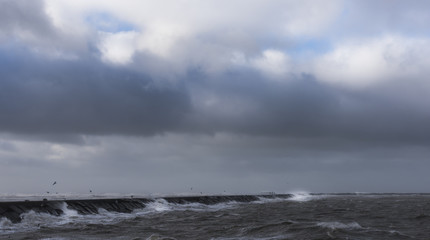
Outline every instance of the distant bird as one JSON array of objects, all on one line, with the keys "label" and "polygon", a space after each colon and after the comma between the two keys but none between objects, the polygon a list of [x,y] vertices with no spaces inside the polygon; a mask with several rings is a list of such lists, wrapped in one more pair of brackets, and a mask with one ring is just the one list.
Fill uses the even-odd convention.
[{"label": "distant bird", "polygon": [[49,194],[51,192],[48,191],[45,193]]},{"label": "distant bird", "polygon": [[92,190],[90,188],[89,192],[92,193]]},{"label": "distant bird", "polygon": [[55,185],[57,182],[55,180],[54,183],[51,185]]}]

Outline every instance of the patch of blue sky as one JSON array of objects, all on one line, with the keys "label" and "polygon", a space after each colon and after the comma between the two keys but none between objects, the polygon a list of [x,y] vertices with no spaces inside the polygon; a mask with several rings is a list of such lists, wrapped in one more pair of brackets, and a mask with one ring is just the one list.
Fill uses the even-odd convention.
[{"label": "patch of blue sky", "polygon": [[326,53],[332,50],[333,47],[331,42],[325,39],[315,38],[310,38],[312,39],[308,39],[296,40],[294,44],[290,45],[288,49],[286,51],[290,56],[294,56],[306,54],[312,54],[321,55]]},{"label": "patch of blue sky", "polygon": [[297,57],[299,58],[304,57],[311,55],[322,55],[327,53],[333,50],[335,42],[333,40],[330,36],[312,37],[305,36],[303,37],[298,37],[286,38],[282,36],[276,35],[267,35],[262,37],[260,41],[261,45],[261,49],[272,49],[284,52],[285,53],[294,58]]},{"label": "patch of blue sky", "polygon": [[85,17],[85,21],[91,26],[96,29],[100,31],[106,32],[117,33],[115,32],[135,31],[137,30],[135,25],[131,23],[121,20],[117,18],[111,14],[106,12],[94,12]]}]

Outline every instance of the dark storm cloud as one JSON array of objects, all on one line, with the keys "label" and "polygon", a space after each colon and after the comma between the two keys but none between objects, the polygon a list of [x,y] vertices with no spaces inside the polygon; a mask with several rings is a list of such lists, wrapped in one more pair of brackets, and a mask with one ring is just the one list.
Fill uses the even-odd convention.
[{"label": "dark storm cloud", "polygon": [[165,131],[174,130],[181,122],[184,115],[190,108],[189,97],[182,87],[156,86],[153,81],[143,74],[104,65],[96,61],[72,61],[50,60],[35,57],[27,51],[12,49],[0,51],[1,76],[0,83],[2,87],[0,91],[0,129],[4,132],[28,134],[118,134],[145,135]]},{"label": "dark storm cloud", "polygon": [[195,92],[202,92],[202,101],[209,96],[216,96],[218,104],[207,106],[201,106],[195,117],[199,119],[203,129],[212,129],[216,131],[228,131],[261,135],[305,135],[323,129],[329,119],[337,109],[337,92],[333,89],[317,82],[311,76],[305,75],[284,80],[287,82],[276,82],[265,79],[256,72],[252,71],[228,74],[215,79],[208,79],[201,81],[197,81],[193,87]]},{"label": "dark storm cloud", "polygon": [[[219,75],[215,77],[197,73],[191,73],[173,83],[157,82],[146,75],[123,67],[114,67],[103,64],[91,57],[73,61],[44,59],[18,48],[0,51],[1,76],[0,105],[0,130],[7,133],[50,135],[62,134],[129,135],[151,135],[169,132],[185,132],[206,133],[227,132],[251,135],[315,138],[324,138],[328,137],[369,141],[427,142],[430,137],[430,131],[426,124],[430,121],[429,111],[416,106],[407,99],[407,93],[402,99],[397,96],[407,89],[385,88],[369,91],[347,90],[327,85],[318,81],[310,75],[292,76],[282,81],[271,81],[249,69]],[[213,103],[206,104],[211,98]]]},{"label": "dark storm cloud", "polygon": [[[411,84],[397,88],[386,85],[379,86],[373,90],[353,90],[334,87],[320,82],[310,75],[303,75],[299,77],[292,77],[284,82],[277,82],[269,81],[260,77],[254,72],[228,75],[221,79],[213,79],[197,83],[194,92],[203,92],[202,99],[206,95],[217,97],[221,105],[201,106],[195,116],[193,127],[215,132],[224,131],[245,134],[268,135],[290,137],[331,137],[345,139],[397,142],[427,142],[430,138],[430,129],[426,126],[430,119],[430,113],[425,106],[418,107],[416,102],[411,101],[413,89],[419,87],[422,80],[409,80]],[[224,108],[233,109],[228,114],[223,113]],[[423,92],[419,97],[416,92],[415,98],[426,98]],[[242,108],[248,108],[252,109],[247,111]],[[392,81],[388,85],[395,85]]]}]

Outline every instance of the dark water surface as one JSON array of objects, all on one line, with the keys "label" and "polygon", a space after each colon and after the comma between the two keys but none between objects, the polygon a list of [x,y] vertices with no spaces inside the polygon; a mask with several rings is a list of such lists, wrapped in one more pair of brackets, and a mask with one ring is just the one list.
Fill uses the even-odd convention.
[{"label": "dark water surface", "polygon": [[422,194],[391,194],[387,195],[379,194],[347,194],[345,195],[297,195],[288,199],[263,199],[248,203],[227,202],[210,205],[198,203],[189,203],[175,204],[159,199],[146,205],[143,209],[136,210],[131,213],[120,213],[110,212],[100,209],[98,214],[82,215],[64,205],[64,214],[60,216],[53,216],[48,214],[31,212],[22,215],[22,221],[14,224],[5,218],[0,219],[0,239],[430,239],[430,196]]}]

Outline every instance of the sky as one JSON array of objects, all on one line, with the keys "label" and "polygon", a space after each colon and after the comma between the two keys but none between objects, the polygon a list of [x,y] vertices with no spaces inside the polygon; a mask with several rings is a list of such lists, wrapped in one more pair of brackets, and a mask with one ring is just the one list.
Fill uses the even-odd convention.
[{"label": "sky", "polygon": [[73,0],[0,0],[0,194],[60,192],[65,193],[92,193],[189,194],[245,193],[306,191],[311,192],[430,192],[428,172],[430,168],[430,37],[430,1],[376,0],[306,0],[300,1],[278,0],[158,0]]}]

